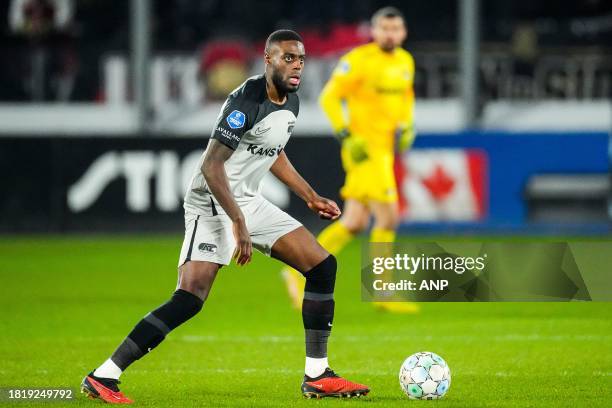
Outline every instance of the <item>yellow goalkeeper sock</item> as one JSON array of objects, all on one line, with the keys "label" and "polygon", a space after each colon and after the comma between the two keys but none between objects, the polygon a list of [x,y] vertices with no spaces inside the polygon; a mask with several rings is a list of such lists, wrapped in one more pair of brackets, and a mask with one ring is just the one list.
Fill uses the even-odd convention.
[{"label": "yellow goalkeeper sock", "polygon": [[[371,244],[369,249],[371,258],[378,257],[393,257],[393,243],[395,240],[395,232],[396,231],[382,228],[373,227],[370,233],[370,242]],[[384,245],[377,245],[382,244]]]},{"label": "yellow goalkeeper sock", "polygon": [[[388,302],[373,302],[373,306],[377,309],[393,313],[402,313],[411,314],[419,312],[419,307],[416,303],[410,302],[386,301]],[[396,234],[394,230],[390,230],[376,227],[371,230],[370,238],[370,242],[391,243],[395,241]],[[377,255],[392,256],[392,249],[390,245],[370,249],[375,252],[381,251],[385,254],[379,254]],[[388,293],[389,297],[393,297],[393,293]]]},{"label": "yellow goalkeeper sock", "polygon": [[376,228],[376,227],[371,230],[370,237],[370,242],[383,242],[390,243],[395,241],[396,234],[394,230],[390,230],[381,228]]},{"label": "yellow goalkeeper sock", "polygon": [[317,238],[322,247],[335,256],[339,254],[342,250],[354,237],[352,233],[340,221],[336,221],[322,231]]}]

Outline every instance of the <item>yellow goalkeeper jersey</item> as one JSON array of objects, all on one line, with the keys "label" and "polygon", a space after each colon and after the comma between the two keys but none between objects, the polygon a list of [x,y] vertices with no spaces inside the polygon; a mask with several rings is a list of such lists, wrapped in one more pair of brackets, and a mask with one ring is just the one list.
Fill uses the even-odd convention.
[{"label": "yellow goalkeeper jersey", "polygon": [[369,154],[393,153],[395,132],[399,128],[407,128],[413,126],[414,93],[413,91],[414,61],[410,53],[400,47],[391,52],[384,52],[376,43],[370,43],[355,48],[341,58],[331,77],[320,95],[320,102],[335,132],[347,127],[352,136],[365,139]]}]

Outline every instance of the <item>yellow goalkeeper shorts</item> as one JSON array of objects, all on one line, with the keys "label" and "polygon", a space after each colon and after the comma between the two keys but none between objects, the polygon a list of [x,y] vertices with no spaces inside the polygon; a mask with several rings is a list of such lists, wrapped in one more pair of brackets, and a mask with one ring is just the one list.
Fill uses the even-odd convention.
[{"label": "yellow goalkeeper shorts", "polygon": [[370,154],[366,160],[356,163],[352,159],[349,152],[345,149],[342,149],[342,161],[346,174],[345,182],[340,192],[343,199],[354,199],[367,204],[370,201],[376,201],[386,203],[398,202],[398,196],[394,170],[394,155],[391,153],[384,153]]}]

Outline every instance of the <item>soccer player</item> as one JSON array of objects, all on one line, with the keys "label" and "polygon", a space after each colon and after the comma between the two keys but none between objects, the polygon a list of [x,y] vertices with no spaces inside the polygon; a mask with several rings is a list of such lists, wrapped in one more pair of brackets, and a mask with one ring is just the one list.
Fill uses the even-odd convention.
[{"label": "soccer player", "polygon": [[[318,238],[320,244],[335,256],[358,234],[368,228],[372,214],[374,221],[370,237],[371,242],[393,242],[399,219],[398,196],[394,173],[394,162],[395,152],[403,152],[410,147],[415,136],[413,121],[414,95],[413,91],[414,61],[411,55],[401,47],[407,33],[403,14],[395,7],[386,7],[376,11],[371,20],[373,42],[357,47],[342,57],[320,96],[320,103],[331,124],[337,138],[342,143],[341,156],[346,175],[345,183],[341,190],[341,195],[345,201],[344,213],[341,218],[322,231]],[[298,309],[303,285],[300,275],[294,270],[286,267],[283,272],[292,301]],[[418,307],[413,303],[391,302],[380,302],[377,306],[393,312],[416,312]]]},{"label": "soccer player", "polygon": [[120,375],[133,363],[154,349],[168,333],[197,314],[201,310],[219,270],[234,258],[239,266],[250,262],[253,246],[265,254],[280,260],[302,272],[306,279],[302,310],[306,348],[305,375],[300,389],[305,397],[360,396],[370,392],[367,386],[351,382],[335,374],[329,367],[327,356],[327,344],[333,320],[336,259],[320,246],[312,235],[297,221],[261,196],[261,180],[269,170],[306,202],[309,208],[324,219],[337,219],[341,212],[335,202],[318,195],[293,167],[284,150],[298,116],[299,102],[296,93],[304,65],[305,52],[301,37],[291,30],[278,30],[268,36],[264,56],[266,74],[250,78],[230,94],[222,108],[210,140],[185,196],[185,236],[180,255],[178,286],[171,299],[146,315],[134,328],[107,360],[83,379],[82,391],[91,397],[114,403],[132,403],[118,388]]}]

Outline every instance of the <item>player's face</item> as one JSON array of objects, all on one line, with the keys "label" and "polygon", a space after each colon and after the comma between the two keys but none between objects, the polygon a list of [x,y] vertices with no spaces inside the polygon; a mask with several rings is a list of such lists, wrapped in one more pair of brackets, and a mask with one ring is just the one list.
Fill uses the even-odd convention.
[{"label": "player's face", "polygon": [[304,45],[298,41],[283,41],[272,44],[269,51],[266,55],[265,62],[268,67],[271,68],[272,80],[276,88],[280,91],[285,93],[297,91],[300,84],[302,71],[304,67],[305,54]]},{"label": "player's face", "polygon": [[381,17],[376,20],[374,25],[372,28],[372,36],[374,40],[379,46],[382,49],[387,52],[391,51],[402,44],[406,38],[407,32],[403,19],[400,17]]}]

